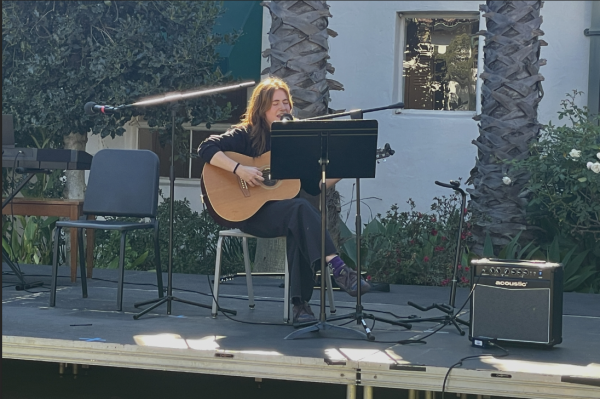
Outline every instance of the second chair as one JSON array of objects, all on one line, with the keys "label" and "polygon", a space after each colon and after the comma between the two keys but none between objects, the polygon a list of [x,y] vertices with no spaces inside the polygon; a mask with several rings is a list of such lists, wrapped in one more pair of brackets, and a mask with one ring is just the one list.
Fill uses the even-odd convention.
[{"label": "second chair", "polygon": [[[160,261],[159,238],[159,224],[157,219],[159,179],[159,160],[156,154],[147,150],[103,149],[93,156],[83,206],[83,215],[79,220],[57,221],[54,236],[54,249],[50,298],[50,307],[55,306],[58,269],[58,245],[61,228],[78,228],[79,235],[80,272],[83,298],[87,298],[87,282],[83,244],[83,229],[98,229],[120,231],[120,246],[118,270],[117,310],[122,311],[123,285],[124,281],[126,232],[141,229],[153,229],[158,296],[163,297],[163,285]],[[137,221],[105,220],[86,220],[87,215],[118,217],[134,217]],[[86,250],[92,251],[93,247]]]}]

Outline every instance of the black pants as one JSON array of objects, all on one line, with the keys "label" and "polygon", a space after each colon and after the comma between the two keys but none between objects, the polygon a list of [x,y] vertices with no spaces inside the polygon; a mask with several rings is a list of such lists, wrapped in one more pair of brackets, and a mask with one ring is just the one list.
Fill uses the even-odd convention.
[{"label": "black pants", "polygon": [[[315,271],[314,266],[321,257],[321,215],[306,199],[300,198],[268,202],[252,217],[236,226],[244,232],[263,238],[273,238],[285,236],[290,277],[290,293],[293,303],[298,300],[309,301],[313,292],[315,281]],[[338,252],[328,232],[326,232],[325,243],[325,256]]]}]

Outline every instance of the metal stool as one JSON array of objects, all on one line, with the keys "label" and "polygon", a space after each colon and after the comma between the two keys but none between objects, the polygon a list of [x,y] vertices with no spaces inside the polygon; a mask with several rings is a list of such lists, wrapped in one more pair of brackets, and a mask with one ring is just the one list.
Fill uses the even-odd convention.
[{"label": "metal stool", "polygon": [[[219,288],[221,273],[221,267],[222,245],[224,237],[233,237],[242,238],[245,271],[249,302],[249,306],[252,310],[255,306],[252,279],[247,241],[248,238],[257,238],[257,237],[243,232],[238,229],[233,229],[229,230],[224,230],[220,231],[217,246],[214,281],[213,286],[213,292],[212,317],[217,318],[217,303],[219,292]],[[285,254],[284,279],[284,322],[289,323],[290,306],[289,283],[289,274],[287,258],[287,250]],[[332,289],[331,275],[327,273],[329,277],[325,280],[331,314],[336,312],[334,303]]]}]

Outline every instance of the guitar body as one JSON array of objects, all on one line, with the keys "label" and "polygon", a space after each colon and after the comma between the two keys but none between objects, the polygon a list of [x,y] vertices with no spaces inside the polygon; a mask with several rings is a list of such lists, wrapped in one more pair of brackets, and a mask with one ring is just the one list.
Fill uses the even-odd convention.
[{"label": "guitar body", "polygon": [[251,187],[236,175],[231,172],[206,163],[203,169],[202,189],[205,201],[212,216],[220,223],[227,226],[223,221],[234,222],[241,222],[251,217],[268,201],[288,199],[294,198],[300,191],[300,179],[270,180],[270,151],[255,158],[233,152],[224,152],[228,157],[242,165],[255,167],[262,171],[265,179],[259,186]]}]

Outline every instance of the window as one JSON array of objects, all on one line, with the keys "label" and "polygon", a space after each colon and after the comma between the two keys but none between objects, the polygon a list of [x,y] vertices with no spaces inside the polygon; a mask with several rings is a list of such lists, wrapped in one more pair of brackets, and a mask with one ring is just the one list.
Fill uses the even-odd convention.
[{"label": "window", "polygon": [[479,36],[475,34],[479,29],[479,16],[470,14],[446,16],[417,14],[413,15],[403,14],[405,37],[403,64],[403,74],[404,82],[403,89],[405,109],[471,111],[476,110],[476,93],[478,50]]}]

